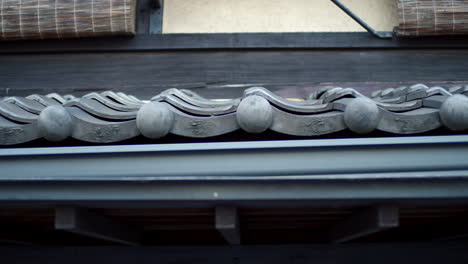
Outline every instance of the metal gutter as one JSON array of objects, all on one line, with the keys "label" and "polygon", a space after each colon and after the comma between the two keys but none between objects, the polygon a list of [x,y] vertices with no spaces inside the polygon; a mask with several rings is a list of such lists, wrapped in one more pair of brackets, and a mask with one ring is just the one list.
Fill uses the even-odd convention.
[{"label": "metal gutter", "polygon": [[360,175],[398,173],[402,175],[409,173],[426,173],[460,171],[468,170],[468,163],[466,157],[468,153],[468,136],[437,136],[433,137],[358,138],[354,139],[276,141],[250,142],[168,144],[79,147],[0,149],[0,161],[1,181],[30,180],[71,180],[75,181],[118,180],[166,180],[172,177],[209,177],[219,180],[229,176],[234,177],[271,177],[279,179],[293,175],[302,176],[353,175],[358,179]]},{"label": "metal gutter", "polygon": [[0,157],[29,156],[35,156],[81,154],[143,153],[177,152],[180,151],[203,151],[250,150],[298,148],[345,147],[372,146],[395,146],[416,145],[420,146],[438,144],[464,144],[468,143],[468,135],[453,135],[451,136],[435,136],[401,137],[367,138],[354,138],[328,139],[294,140],[270,141],[255,141],[233,142],[199,143],[156,144],[132,145],[124,145],[65,147],[18,148],[0,148]]},{"label": "metal gutter", "polygon": [[373,138],[320,140],[178,144],[22,149],[0,149],[0,198],[1,202],[52,203],[120,203],[149,202],[153,205],[176,206],[192,204],[214,205],[226,203],[269,204],[311,202],[328,204],[331,200],[351,203],[381,201],[392,201],[451,200],[460,202],[468,200],[468,136],[435,136],[429,137]]}]

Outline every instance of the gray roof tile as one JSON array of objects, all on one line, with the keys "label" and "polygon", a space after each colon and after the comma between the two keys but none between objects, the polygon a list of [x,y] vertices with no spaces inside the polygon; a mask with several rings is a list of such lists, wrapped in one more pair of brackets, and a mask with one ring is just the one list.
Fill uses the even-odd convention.
[{"label": "gray roof tile", "polygon": [[59,141],[69,137],[88,142],[102,143],[117,142],[141,135],[153,139],[163,137],[169,133],[194,138],[217,136],[241,129],[251,133],[261,133],[269,129],[280,133],[299,136],[318,136],[348,129],[359,134],[365,134],[377,130],[398,134],[410,134],[426,132],[443,126],[455,131],[468,130],[468,87],[429,87],[419,84],[408,87],[388,88],[374,93],[368,98],[352,88],[326,87],[312,93],[306,100],[290,100],[280,97],[261,87],[253,87],[246,90],[241,98],[225,100],[211,100],[187,90],[169,89],[147,101],[143,101],[133,96],[109,91],[100,93],[91,93],[79,98],[69,95],[62,96],[54,93],[47,95],[32,95],[25,98],[19,97],[9,97],[0,100],[0,145],[14,145],[34,140],[41,137],[53,141]]}]

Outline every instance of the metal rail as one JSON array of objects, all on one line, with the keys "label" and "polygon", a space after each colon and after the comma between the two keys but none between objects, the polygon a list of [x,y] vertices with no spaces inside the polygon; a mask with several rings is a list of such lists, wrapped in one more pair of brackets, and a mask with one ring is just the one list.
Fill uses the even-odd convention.
[{"label": "metal rail", "polygon": [[377,31],[374,29],[356,14],[348,8],[348,7],[338,0],[330,0],[349,16],[358,23],[365,29],[370,33],[376,37],[384,39],[387,38],[392,38],[392,32],[381,32]]}]

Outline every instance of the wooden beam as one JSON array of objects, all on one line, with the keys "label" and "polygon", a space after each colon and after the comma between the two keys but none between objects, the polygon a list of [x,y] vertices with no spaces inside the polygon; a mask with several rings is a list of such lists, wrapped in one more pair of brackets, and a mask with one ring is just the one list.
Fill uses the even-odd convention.
[{"label": "wooden beam", "polygon": [[399,226],[399,208],[392,206],[378,206],[356,213],[349,218],[335,226],[330,233],[330,238],[333,243],[342,243],[366,236],[368,235]]},{"label": "wooden beam", "polygon": [[239,245],[241,240],[240,235],[239,219],[238,217],[237,208],[233,207],[216,207],[215,212],[215,224],[216,228],[223,236],[228,243],[232,245]]},{"label": "wooden beam", "polygon": [[163,0],[153,0],[153,7],[149,15],[150,16],[149,21],[149,34],[151,35],[156,34],[160,34],[162,33],[163,25],[163,15],[164,11],[163,4]]},{"label": "wooden beam", "polygon": [[222,33],[168,34],[149,34],[150,13],[155,12],[151,6],[156,0],[138,0],[137,35],[133,37],[115,37],[68,39],[47,39],[43,40],[7,41],[0,42],[0,54],[36,53],[47,52],[57,53],[66,52],[76,53],[85,52],[114,52],[188,50],[207,50],[252,49],[256,50],[279,49],[291,51],[302,49],[325,49],[329,50],[344,49],[351,50],[374,49],[440,49],[457,48],[462,49],[468,47],[468,36],[449,36],[441,38],[378,39],[366,32],[308,33]]},{"label": "wooden beam", "polygon": [[468,225],[466,224],[464,225],[456,225],[446,226],[443,228],[448,229],[443,233],[445,234],[438,237],[433,241],[442,242],[464,239],[468,238]]},{"label": "wooden beam", "polygon": [[[0,56],[0,96],[25,96],[36,93],[43,94],[55,92],[62,94],[71,93],[78,96],[94,91],[114,90],[134,95],[141,99],[148,99],[168,88],[187,88],[211,98],[240,97],[245,87],[274,85],[286,87],[291,84],[320,83],[325,87],[330,82],[406,82],[410,84],[449,81],[466,81],[466,70],[468,66],[468,50],[453,50],[390,50],[380,51],[374,50],[348,51],[294,51],[290,52],[274,51],[236,51],[198,52],[194,51],[178,52],[93,53],[67,54],[4,55]],[[360,88],[352,84],[344,87]],[[305,90],[296,88],[297,93]]]},{"label": "wooden beam", "polygon": [[84,209],[72,208],[57,208],[55,211],[55,229],[75,233],[81,235],[127,245],[139,245],[140,233],[123,224],[111,219],[91,213]]},{"label": "wooden beam", "polygon": [[0,244],[10,244],[14,245],[29,246],[33,246],[33,244],[28,242],[18,240],[6,239],[0,239]]},{"label": "wooden beam", "polygon": [[190,263],[216,264],[225,263],[247,263],[290,264],[323,263],[346,264],[351,262],[388,264],[403,263],[416,263],[433,264],[437,263],[464,264],[468,263],[468,255],[466,251],[468,243],[464,242],[450,243],[420,243],[381,243],[359,244],[340,246],[323,244],[301,245],[282,244],[278,245],[248,245],[233,249],[232,247],[215,245],[211,246],[156,246],[134,247],[110,246],[46,246],[24,247],[0,247],[0,252],[2,263],[28,264],[33,263],[64,264],[110,263],[115,264],[142,263],[155,263],[159,264]]},{"label": "wooden beam", "polygon": [[[147,35],[149,31],[149,22],[150,14],[152,10],[152,6],[155,1],[153,0],[138,0],[137,3],[137,10],[138,14],[136,17],[136,30],[137,36],[140,35]],[[123,38],[126,39],[133,39],[133,37],[129,37],[131,38]],[[126,43],[126,41],[122,39],[121,41]],[[104,37],[99,40],[104,40]],[[47,46],[49,44],[43,43]]]},{"label": "wooden beam", "polygon": [[162,8],[164,5],[164,0],[153,0],[153,1],[155,5],[155,7],[160,8]]}]

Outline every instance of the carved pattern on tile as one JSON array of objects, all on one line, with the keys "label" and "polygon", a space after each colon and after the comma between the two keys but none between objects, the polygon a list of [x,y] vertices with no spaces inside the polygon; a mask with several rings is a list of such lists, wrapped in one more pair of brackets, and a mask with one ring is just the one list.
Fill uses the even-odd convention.
[{"label": "carved pattern on tile", "polygon": [[428,87],[422,84],[407,87],[389,88],[374,92],[368,97],[351,88],[328,87],[321,88],[302,100],[292,100],[281,97],[262,87],[253,87],[245,90],[243,96],[237,99],[217,100],[208,99],[188,90],[169,89],[145,102],[131,95],[109,91],[98,93],[93,92],[78,98],[71,95],[60,95],[55,93],[46,95],[32,95],[25,97],[7,97],[0,100],[0,145],[15,145],[42,138],[52,141],[59,141],[69,137],[88,142],[101,143],[110,143],[122,141],[142,135],[156,140],[170,133],[181,136],[197,138],[218,136],[242,129],[250,133],[261,133],[268,129],[284,134],[310,137],[348,130],[353,133],[364,134],[377,130],[398,134],[413,134],[422,133],[443,127],[456,131],[468,129],[468,86],[438,87]]}]

